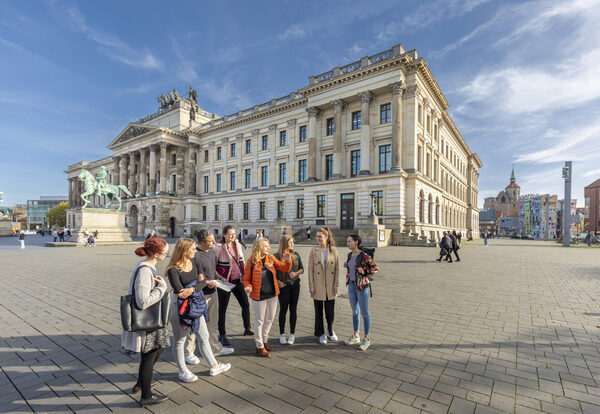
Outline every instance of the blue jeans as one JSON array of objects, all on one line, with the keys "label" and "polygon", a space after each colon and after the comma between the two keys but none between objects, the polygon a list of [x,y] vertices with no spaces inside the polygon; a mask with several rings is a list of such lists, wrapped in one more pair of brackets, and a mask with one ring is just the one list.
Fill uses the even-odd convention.
[{"label": "blue jeans", "polygon": [[348,295],[352,311],[352,315],[354,332],[359,332],[360,324],[360,318],[359,314],[362,315],[364,326],[364,335],[369,335],[370,331],[370,317],[368,307],[370,292],[370,287],[366,287],[362,290],[358,290],[356,283],[352,281],[349,281],[348,288]]}]

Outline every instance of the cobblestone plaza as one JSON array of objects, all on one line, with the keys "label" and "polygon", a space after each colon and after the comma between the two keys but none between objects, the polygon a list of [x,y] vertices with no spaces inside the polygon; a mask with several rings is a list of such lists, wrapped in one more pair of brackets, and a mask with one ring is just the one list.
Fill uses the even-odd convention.
[{"label": "cobblestone plaza", "polygon": [[[152,412],[252,413],[341,412],[360,413],[494,413],[499,412],[600,413],[599,299],[599,249],[580,246],[565,249],[554,243],[492,239],[486,249],[481,243],[463,244],[460,263],[435,263],[436,249],[387,246],[376,251],[380,271],[376,276],[371,304],[372,346],[366,353],[340,344],[319,345],[313,335],[314,310],[305,279],[302,283],[296,345],[278,345],[277,317],[271,332],[272,358],[256,358],[252,337],[244,337],[237,301],[231,301],[227,321],[235,353],[218,359],[233,364],[230,372],[211,378],[204,363],[189,368],[201,378],[192,384],[180,383],[170,349],[165,352],[156,366],[155,389],[169,395],[168,402],[148,407]],[[139,357],[126,355],[120,348],[119,296],[124,293],[136,259],[132,246],[51,249],[38,247],[21,251],[15,245],[0,249],[1,277],[5,286],[0,292],[0,412],[139,412],[138,396],[129,393],[137,375]],[[335,331],[343,341],[352,331],[349,300],[337,298]],[[308,246],[299,246],[301,256],[308,258]]]}]

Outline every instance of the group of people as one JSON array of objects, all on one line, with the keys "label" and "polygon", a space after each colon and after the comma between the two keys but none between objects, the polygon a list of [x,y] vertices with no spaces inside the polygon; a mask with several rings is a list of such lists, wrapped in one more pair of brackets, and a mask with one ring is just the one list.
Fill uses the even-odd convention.
[{"label": "group of people", "polygon": [[[234,349],[226,333],[226,313],[232,293],[240,305],[245,336],[253,336],[257,357],[268,357],[275,350],[269,342],[269,333],[279,305],[280,344],[293,345],[296,339],[297,307],[300,296],[300,280],[305,271],[301,257],[294,249],[294,237],[288,234],[283,235],[279,241],[278,251],[272,254],[269,240],[263,237],[255,239],[250,256],[246,261],[235,227],[228,224],[223,230],[220,243],[216,243],[214,233],[201,229],[197,234],[197,241],[184,237],[177,241],[166,269],[167,277],[172,290],[170,322],[172,333],[173,352],[179,371],[179,379],[184,382],[194,382],[199,378],[187,367],[201,362],[195,354],[196,344],[210,368],[209,375],[217,375],[230,369],[230,364],[218,362],[216,358],[234,353]],[[314,303],[314,334],[321,344],[339,341],[334,329],[335,300],[339,293],[340,262],[332,231],[327,227],[321,227],[316,234],[317,246],[310,251],[307,266],[308,289]],[[352,311],[353,331],[345,345],[359,345],[359,349],[365,351],[370,347],[370,317],[368,308],[373,274],[379,269],[372,257],[363,250],[361,238],[357,235],[347,237],[348,254],[343,264],[346,274],[347,293]],[[160,301],[167,291],[167,282],[157,272],[156,265],[168,255],[169,247],[164,239],[150,236],[135,254],[145,257],[134,269],[129,284],[129,293],[135,292],[135,300],[139,308],[144,309]],[[163,349],[172,343],[166,327],[158,330],[136,332],[122,331],[122,346],[128,351],[141,353],[138,380],[132,392],[141,391],[140,405],[144,406],[164,401],[168,397],[153,393],[151,387],[153,367]],[[364,337],[360,338],[360,315],[363,319]],[[289,311],[289,335],[286,335],[286,323]],[[255,318],[251,326],[250,305]]]},{"label": "group of people", "polygon": [[453,262],[451,254],[454,253],[455,257],[455,261],[460,261],[460,258],[458,254],[460,247],[462,235],[459,231],[457,234],[456,230],[448,231],[449,232],[444,231],[441,239],[439,243],[440,248],[439,257],[436,261],[440,262],[444,260],[450,263]]}]

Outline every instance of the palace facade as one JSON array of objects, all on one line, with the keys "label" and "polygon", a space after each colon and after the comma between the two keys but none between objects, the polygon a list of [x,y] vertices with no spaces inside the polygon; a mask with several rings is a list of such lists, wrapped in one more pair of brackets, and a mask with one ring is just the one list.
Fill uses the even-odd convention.
[{"label": "palace facade", "polygon": [[[102,165],[107,169],[109,183],[126,185],[134,196],[124,199],[128,227],[133,235],[142,235],[154,229],[163,235],[190,235],[199,228],[221,229],[228,222],[249,230],[264,229],[267,236],[285,227],[290,232],[326,224],[335,229],[356,230],[373,220],[372,212],[391,235],[389,243],[396,244],[406,240],[437,240],[444,229],[450,228],[478,237],[478,180],[481,161],[469,148],[447,112],[449,105],[424,59],[418,57],[416,50],[406,51],[398,44],[390,49],[309,78],[308,85],[285,96],[221,117],[204,110],[197,104],[195,91],[190,87],[190,98],[181,97],[175,90],[159,97],[160,109],[155,113],[128,125],[108,146],[113,155],[93,162],[81,161],[67,168],[70,206],[81,206],[82,187],[76,176],[84,168],[96,175]],[[105,201],[96,199],[98,207]]]}]

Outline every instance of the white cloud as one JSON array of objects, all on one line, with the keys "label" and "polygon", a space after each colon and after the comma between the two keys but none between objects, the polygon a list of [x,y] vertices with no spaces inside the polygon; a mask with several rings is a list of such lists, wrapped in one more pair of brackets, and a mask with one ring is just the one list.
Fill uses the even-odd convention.
[{"label": "white cloud", "polygon": [[118,37],[98,31],[87,24],[85,16],[79,10],[76,6],[72,6],[66,9],[66,14],[70,21],[76,25],[77,30],[84,34],[87,38],[100,45],[100,50],[113,60],[135,67],[146,69],[160,69],[163,63],[148,50],[137,50],[123,42]]},{"label": "white cloud", "polygon": [[303,38],[306,34],[305,30],[300,26],[298,25],[291,25],[286,31],[279,35],[277,36],[281,40],[293,40]]},{"label": "white cloud", "polygon": [[591,170],[584,173],[581,175],[584,177],[600,176],[600,169],[593,169],[595,170]]}]

